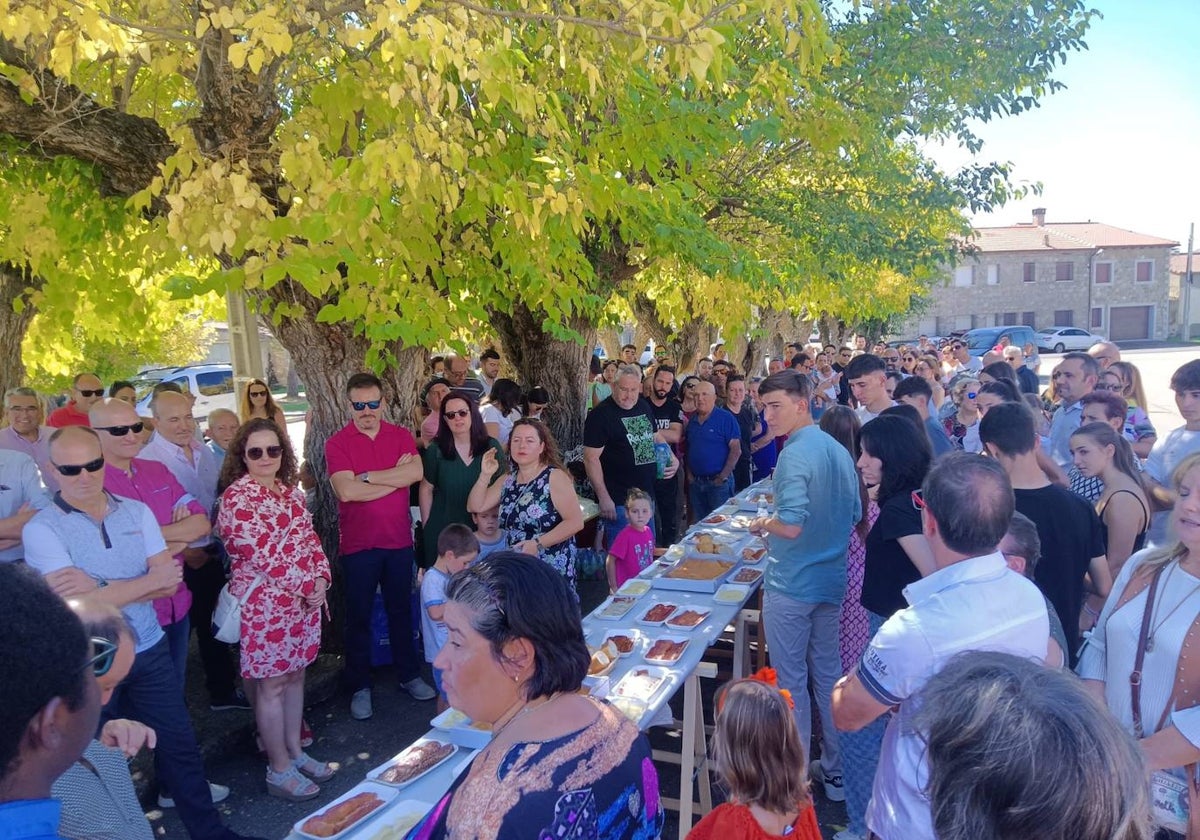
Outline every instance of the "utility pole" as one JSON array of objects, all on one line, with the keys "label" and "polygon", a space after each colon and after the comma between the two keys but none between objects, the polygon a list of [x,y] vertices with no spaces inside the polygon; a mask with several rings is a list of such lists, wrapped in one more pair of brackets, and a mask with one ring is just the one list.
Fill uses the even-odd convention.
[{"label": "utility pole", "polygon": [[1194,233],[1194,221],[1189,228],[1189,233],[1184,275],[1181,284],[1183,311],[1183,338],[1186,342],[1191,340],[1191,323],[1190,302],[1193,279],[1192,268]]},{"label": "utility pole", "polygon": [[265,381],[257,318],[249,309],[244,295],[240,292],[228,291],[226,295],[231,360],[234,374],[235,392],[239,397],[251,379],[258,378]]}]

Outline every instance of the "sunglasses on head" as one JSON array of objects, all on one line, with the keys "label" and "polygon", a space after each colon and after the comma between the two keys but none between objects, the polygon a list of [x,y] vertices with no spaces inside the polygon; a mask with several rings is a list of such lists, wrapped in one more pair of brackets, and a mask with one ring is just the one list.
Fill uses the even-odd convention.
[{"label": "sunglasses on head", "polygon": [[67,477],[75,477],[79,475],[84,471],[90,473],[94,473],[102,469],[105,464],[104,458],[100,457],[90,462],[80,465],[65,465],[53,464],[60,474]]},{"label": "sunglasses on head", "polygon": [[114,663],[119,644],[103,637],[92,637],[90,641],[92,648],[92,655],[80,670],[92,669],[94,677],[102,677],[110,671]]},{"label": "sunglasses on head", "polygon": [[268,391],[249,391],[249,396],[253,398],[263,397],[267,396]]},{"label": "sunglasses on head", "polygon": [[462,410],[446,411],[444,416],[448,419],[455,419],[468,417],[470,413],[469,409],[460,409]]},{"label": "sunglasses on head", "polygon": [[118,437],[122,437],[126,435],[131,431],[136,434],[140,434],[143,431],[145,423],[139,422],[128,425],[122,425],[103,427],[93,427],[95,430],[104,431],[113,436]]},{"label": "sunglasses on head", "polygon": [[377,410],[381,404],[381,399],[362,402],[356,401],[351,401],[352,408],[356,411],[362,411],[366,409]]},{"label": "sunglasses on head", "polygon": [[104,393],[104,389],[79,389],[79,394],[84,397],[101,397]]},{"label": "sunglasses on head", "polygon": [[276,445],[265,447],[250,447],[244,451],[248,460],[258,461],[264,457],[264,453],[267,458],[274,459],[281,457],[283,450],[282,446]]},{"label": "sunglasses on head", "polygon": [[926,508],[926,503],[923,497],[922,490],[916,489],[911,492],[911,501],[915,509],[922,510]]}]

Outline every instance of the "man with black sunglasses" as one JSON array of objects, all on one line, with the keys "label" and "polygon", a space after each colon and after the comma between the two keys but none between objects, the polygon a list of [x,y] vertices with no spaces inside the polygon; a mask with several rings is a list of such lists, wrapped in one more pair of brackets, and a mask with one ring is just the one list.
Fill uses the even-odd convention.
[{"label": "man with black sunglasses", "polygon": [[90,426],[88,415],[91,407],[103,399],[104,389],[102,382],[96,375],[89,373],[77,374],[73,381],[71,401],[52,412],[47,419],[46,426],[61,428],[71,426]]},{"label": "man with black sunglasses", "polygon": [[[411,606],[415,561],[410,513],[410,486],[423,478],[423,467],[412,432],[382,420],[386,410],[381,381],[371,373],[359,373],[349,378],[346,396],[352,420],[326,441],[326,461],[331,484],[339,502],[340,548],[346,604],[345,644],[347,657],[342,679],[352,695],[351,714],[355,720],[368,720],[373,714],[370,666],[370,621],[376,590],[381,588],[388,619],[390,647],[402,688],[418,701],[433,700],[437,693],[420,677],[421,662],[414,643]],[[455,366],[464,359],[453,357]]]},{"label": "man with black sunglasses", "polygon": [[103,490],[105,460],[97,433],[91,429],[73,427],[57,430],[50,439],[51,462],[60,474],[61,490],[47,508],[37,514],[24,529],[26,563],[44,575],[54,591],[64,598],[85,598],[119,607],[137,637],[136,659],[130,673],[104,708],[103,719],[130,718],[153,728],[159,742],[155,754],[156,777],[170,790],[181,818],[192,840],[232,840],[238,836],[223,825],[206,782],[204,765],[184,700],[183,688],[152,604],[154,599],[174,594],[182,579],[180,568],[171,556],[151,510],[139,500],[115,497]]}]

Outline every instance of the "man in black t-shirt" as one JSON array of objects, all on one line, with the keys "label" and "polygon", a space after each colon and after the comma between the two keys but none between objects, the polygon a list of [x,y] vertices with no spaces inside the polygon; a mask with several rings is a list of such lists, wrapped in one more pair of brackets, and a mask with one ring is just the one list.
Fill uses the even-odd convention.
[{"label": "man in black t-shirt", "polygon": [[[682,437],[683,421],[681,405],[672,395],[675,384],[675,368],[664,364],[656,369],[652,383],[651,395],[648,401],[654,418],[655,429],[661,440],[671,445],[673,453],[678,456],[677,448]],[[656,546],[667,547],[674,543],[678,537],[680,521],[681,482],[677,473],[670,478],[656,479],[654,483],[654,491],[656,522]]]},{"label": "man in black t-shirt", "polygon": [[[584,464],[587,475],[597,495],[608,546],[626,525],[625,502],[629,489],[635,486],[653,495],[657,471],[657,462],[654,443],[665,440],[655,430],[656,422],[649,402],[641,396],[641,370],[632,364],[619,368],[611,395],[588,414],[584,429]],[[673,455],[664,477],[674,477],[678,468],[678,460]]]},{"label": "man in black t-shirt", "polygon": [[980,438],[987,453],[999,462],[1011,479],[1017,510],[1035,523],[1041,543],[1042,558],[1035,571],[1034,581],[1053,605],[1063,623],[1067,638],[1069,661],[1074,666],[1079,646],[1079,620],[1083,603],[1085,575],[1091,574],[1091,591],[1105,597],[1111,588],[1112,581],[1106,557],[1101,524],[1092,506],[1061,486],[1051,484],[1037,461],[1036,438],[1032,413],[1024,403],[1007,402],[991,408],[979,423]]}]

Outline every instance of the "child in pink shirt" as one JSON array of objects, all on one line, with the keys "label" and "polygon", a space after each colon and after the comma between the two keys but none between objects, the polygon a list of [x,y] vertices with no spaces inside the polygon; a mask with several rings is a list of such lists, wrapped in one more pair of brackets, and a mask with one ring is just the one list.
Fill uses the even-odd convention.
[{"label": "child in pink shirt", "polygon": [[654,533],[648,526],[653,516],[653,508],[649,494],[636,487],[629,491],[625,505],[628,524],[618,535],[610,547],[606,563],[606,568],[610,591],[614,592],[627,580],[636,576],[654,561]]}]

